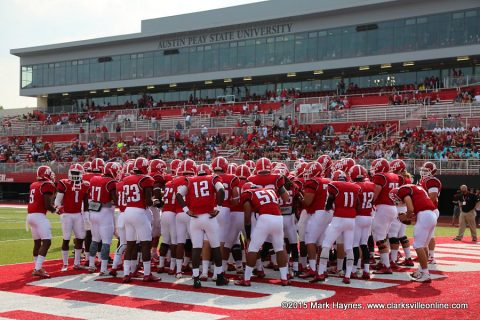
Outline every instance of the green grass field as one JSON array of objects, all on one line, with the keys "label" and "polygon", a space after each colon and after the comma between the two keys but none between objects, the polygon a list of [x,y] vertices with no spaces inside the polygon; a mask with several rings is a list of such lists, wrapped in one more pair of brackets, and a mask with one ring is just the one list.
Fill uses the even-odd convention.
[{"label": "green grass field", "polygon": [[[32,248],[33,244],[30,232],[26,230],[25,224],[26,216],[26,209],[0,208],[0,265],[15,263],[32,261]],[[52,244],[47,259],[61,259],[61,250],[62,236],[59,216],[54,214],[48,214],[47,216],[51,222],[52,226]],[[446,236],[451,237],[456,236],[457,228],[445,227],[438,227],[436,231],[436,236]],[[411,237],[413,228],[410,225],[407,230],[408,237]],[[73,241],[71,241],[71,248],[73,245]],[[117,244],[114,242],[113,247]]]}]

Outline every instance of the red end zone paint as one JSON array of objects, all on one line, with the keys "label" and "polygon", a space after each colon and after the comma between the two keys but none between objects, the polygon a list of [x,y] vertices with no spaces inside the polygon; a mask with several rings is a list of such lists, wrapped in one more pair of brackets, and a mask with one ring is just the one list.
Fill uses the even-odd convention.
[{"label": "red end zone paint", "polygon": [[11,319],[22,320],[83,320],[79,318],[77,318],[67,317],[35,312],[19,310],[14,310],[12,311],[0,313],[0,317]]},{"label": "red end zone paint", "polygon": [[[28,284],[39,279],[31,277],[32,263],[14,265],[0,267],[0,290],[5,291],[73,301],[80,301],[124,307],[166,312],[185,311],[202,312],[225,316],[231,319],[322,319],[335,318],[363,320],[380,319],[427,319],[431,320],[452,318],[459,319],[477,319],[480,312],[480,295],[478,295],[480,272],[452,272],[442,273],[448,277],[434,280],[431,284],[422,284],[402,281],[384,280],[386,282],[399,284],[394,287],[374,290],[318,284],[313,285],[302,282],[294,281],[292,290],[303,287],[336,291],[335,295],[320,302],[363,303],[363,309],[359,310],[321,309],[314,310],[307,308],[283,309],[279,306],[275,308],[248,310],[248,302],[244,306],[245,310],[231,310],[223,308],[221,304],[215,307],[209,307],[198,305],[168,302],[117,295],[40,286]],[[367,309],[367,303],[393,303],[399,303],[468,303],[468,309]],[[59,273],[61,261],[49,261],[45,267],[53,277],[79,274],[80,272]],[[178,290],[180,285],[174,284],[161,283],[151,285],[167,290],[173,289]],[[225,290],[235,292],[234,284],[225,289],[205,288],[199,291],[210,290],[213,295]],[[182,285],[181,290],[185,290],[185,294],[192,294],[192,303],[195,298],[195,292],[193,288],[189,290],[187,285]],[[437,239],[437,244],[456,243],[448,239]],[[465,244],[466,249],[480,251],[480,247],[475,247]],[[238,291],[238,297],[243,297],[250,292]],[[133,283],[141,285],[147,289],[150,285],[136,281]],[[458,257],[457,265],[472,263],[464,262]],[[453,255],[456,249],[452,248],[449,252]],[[275,282],[272,280],[261,280],[261,282]],[[252,291],[252,297],[259,294]],[[110,279],[101,281],[114,282]],[[284,300],[289,300],[287,294]],[[28,319],[37,319],[35,316]]]}]

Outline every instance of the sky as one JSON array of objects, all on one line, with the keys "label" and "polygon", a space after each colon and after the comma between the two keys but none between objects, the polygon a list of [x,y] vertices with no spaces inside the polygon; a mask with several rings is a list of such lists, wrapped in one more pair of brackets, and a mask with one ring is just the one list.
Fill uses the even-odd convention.
[{"label": "sky", "polygon": [[258,2],[262,0],[146,0],[0,0],[0,105],[4,108],[13,108],[36,107],[36,98],[20,97],[19,92],[19,58],[10,54],[11,49],[50,44],[140,32],[141,26],[141,20],[201,11],[250,3]]}]

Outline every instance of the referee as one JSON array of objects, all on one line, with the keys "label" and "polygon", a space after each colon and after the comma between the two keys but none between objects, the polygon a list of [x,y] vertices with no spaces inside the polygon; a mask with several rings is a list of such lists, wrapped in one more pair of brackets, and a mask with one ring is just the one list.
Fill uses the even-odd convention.
[{"label": "referee", "polygon": [[459,206],[461,210],[459,218],[459,231],[457,236],[453,240],[457,241],[461,241],[463,237],[466,228],[467,226],[470,230],[472,238],[472,242],[477,242],[477,237],[475,220],[476,214],[475,208],[480,199],[479,200],[478,196],[468,191],[468,188],[465,184],[460,187],[461,194],[459,198]]}]

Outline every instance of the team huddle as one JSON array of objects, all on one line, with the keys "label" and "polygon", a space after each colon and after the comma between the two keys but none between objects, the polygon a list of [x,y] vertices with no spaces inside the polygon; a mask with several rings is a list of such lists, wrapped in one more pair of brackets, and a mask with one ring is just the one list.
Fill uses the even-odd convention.
[{"label": "team huddle", "polygon": [[[31,184],[27,220],[34,241],[33,256],[36,263],[32,275],[45,278],[50,276],[42,267],[52,239],[50,222],[46,217],[47,211],[61,215],[63,272],[69,270],[69,240],[74,233],[74,269],[115,277],[122,271],[122,282],[129,283],[140,277],[147,283],[161,280],[151,272],[171,274],[180,279],[191,270],[194,288],[199,288],[210,278],[219,286],[229,285],[229,271],[239,276],[234,285],[250,286],[252,277],[265,278],[265,267],[279,271],[281,286],[287,286],[294,277],[309,279],[311,283],[323,281],[329,276],[342,277],[345,284],[349,284],[351,279],[369,280],[371,274],[390,274],[401,266],[414,267],[405,225],[414,224],[414,248],[420,267],[409,275],[414,282],[431,282],[428,265],[434,263],[434,231],[439,214],[437,205],[442,183],[435,177],[436,165],[427,161],[420,170],[421,180],[414,185],[404,162],[398,159],[390,162],[382,158],[373,161],[368,171],[349,157],[334,161],[324,154],[316,162],[296,161],[292,171],[283,163],[263,158],[240,165],[230,163],[223,157],[216,157],[211,164],[198,165],[191,159],[172,161],[168,167],[164,160],[139,158],[123,163],[105,162],[101,159],[70,166],[67,179],[57,180],[48,165],[37,169],[37,181]],[[113,237],[119,238],[113,261],[109,256]],[[379,254],[379,262],[375,258],[375,245]],[[404,250],[401,258],[399,250],[401,245]],[[82,253],[87,257],[82,265]]]}]

